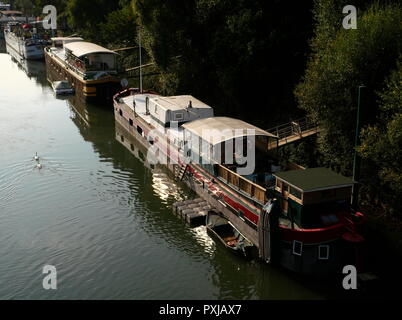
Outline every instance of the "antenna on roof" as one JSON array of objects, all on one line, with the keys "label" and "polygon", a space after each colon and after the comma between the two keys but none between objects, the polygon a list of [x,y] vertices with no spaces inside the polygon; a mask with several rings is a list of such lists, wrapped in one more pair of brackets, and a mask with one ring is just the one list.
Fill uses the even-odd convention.
[{"label": "antenna on roof", "polygon": [[190,99],[189,104],[187,108],[192,108],[192,101]]}]

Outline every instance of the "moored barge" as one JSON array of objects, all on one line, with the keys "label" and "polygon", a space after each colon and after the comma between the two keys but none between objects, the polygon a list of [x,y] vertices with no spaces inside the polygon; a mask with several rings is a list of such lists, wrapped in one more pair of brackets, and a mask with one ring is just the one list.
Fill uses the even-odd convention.
[{"label": "moored barge", "polygon": [[319,276],[341,273],[344,264],[353,264],[360,268],[360,251],[365,239],[361,236],[364,216],[350,208],[350,198],[353,181],[325,168],[292,168],[288,165],[280,165],[277,152],[279,143],[277,136],[238,119],[223,117],[214,117],[213,109],[192,96],[163,97],[152,92],[141,92],[137,89],[128,89],[114,95],[114,107],[115,119],[130,133],[147,146],[149,154],[174,172],[178,172],[177,180],[182,180],[220,212],[244,237],[257,247],[260,258],[269,263],[277,263],[297,273]]},{"label": "moored barge", "polygon": [[22,59],[33,60],[42,60],[44,57],[44,49],[48,44],[47,40],[42,38],[42,36],[38,33],[36,28],[29,24],[23,24],[14,22],[8,24],[4,30],[4,36],[7,47],[8,46],[18,54]]},{"label": "moored barge", "polygon": [[47,67],[60,75],[60,80],[68,80],[74,88],[76,92],[82,96],[85,101],[101,101],[110,100],[116,92],[118,92],[121,88],[118,74],[116,58],[117,53],[93,43],[83,41],[83,38],[63,37],[56,37],[52,39],[52,46],[45,48],[45,58]]}]

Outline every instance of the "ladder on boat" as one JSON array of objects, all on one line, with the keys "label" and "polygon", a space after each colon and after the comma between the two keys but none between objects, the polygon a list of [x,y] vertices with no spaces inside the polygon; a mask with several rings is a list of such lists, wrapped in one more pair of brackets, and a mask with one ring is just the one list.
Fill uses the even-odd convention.
[{"label": "ladder on boat", "polygon": [[176,167],[175,178],[178,181],[182,181],[188,168],[188,164],[182,164],[179,168],[179,166]]}]

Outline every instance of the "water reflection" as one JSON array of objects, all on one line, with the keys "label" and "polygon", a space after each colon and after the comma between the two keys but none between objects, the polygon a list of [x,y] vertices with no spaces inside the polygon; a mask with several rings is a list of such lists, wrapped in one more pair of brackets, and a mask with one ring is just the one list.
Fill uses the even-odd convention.
[{"label": "water reflection", "polygon": [[[46,67],[43,61],[34,61],[25,59],[20,56],[13,48],[9,46],[4,42],[6,51],[12,58],[12,61],[17,64],[19,68],[23,70],[30,79],[33,78],[39,83],[45,84],[46,74]],[[0,43],[2,42],[4,41],[0,41]]]},{"label": "water reflection", "polygon": [[173,181],[172,176],[167,170],[166,168],[159,165],[154,165],[156,158],[140,143],[138,139],[143,139],[138,133],[136,138],[135,138],[125,130],[125,128],[116,121],[115,124],[116,140],[121,144],[138,160],[142,163],[142,165],[150,170],[152,175],[152,185],[154,192],[162,201],[164,203],[168,204],[177,201],[182,201],[186,199],[184,191]]}]

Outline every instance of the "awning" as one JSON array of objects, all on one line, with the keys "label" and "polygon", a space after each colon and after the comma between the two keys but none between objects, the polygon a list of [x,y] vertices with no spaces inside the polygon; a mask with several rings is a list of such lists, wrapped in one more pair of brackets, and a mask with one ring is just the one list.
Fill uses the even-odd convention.
[{"label": "awning", "polygon": [[193,134],[200,137],[204,140],[213,145],[215,145],[234,138],[249,136],[265,136],[274,139],[278,139],[276,136],[253,125],[237,119],[226,117],[212,117],[193,121],[183,124],[182,127]]},{"label": "awning", "polygon": [[72,53],[77,57],[79,57],[90,54],[100,53],[117,54],[117,53],[106,48],[105,48],[93,43],[81,41],[76,41],[78,42],[74,42],[66,44],[65,44],[64,48],[71,50]]}]

